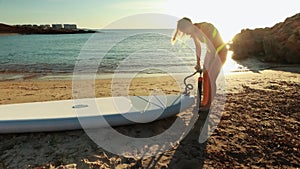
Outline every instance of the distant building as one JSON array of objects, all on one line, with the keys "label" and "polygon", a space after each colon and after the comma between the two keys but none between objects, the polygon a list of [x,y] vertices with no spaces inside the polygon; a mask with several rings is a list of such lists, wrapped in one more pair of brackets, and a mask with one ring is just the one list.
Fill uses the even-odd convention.
[{"label": "distant building", "polygon": [[52,24],[52,28],[55,29],[62,29],[63,28],[62,24]]},{"label": "distant building", "polygon": [[77,29],[77,25],[75,24],[64,24],[64,29],[73,29],[71,30]]},{"label": "distant building", "polygon": [[48,24],[44,24],[46,25],[40,25],[39,27],[42,29],[49,29],[50,27],[50,25]]}]

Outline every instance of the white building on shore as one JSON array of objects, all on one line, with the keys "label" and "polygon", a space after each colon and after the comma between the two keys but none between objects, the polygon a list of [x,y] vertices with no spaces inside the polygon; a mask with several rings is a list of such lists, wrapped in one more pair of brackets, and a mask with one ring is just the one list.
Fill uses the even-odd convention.
[{"label": "white building on shore", "polygon": [[49,29],[51,26],[48,24],[44,24],[46,25],[40,25],[39,27],[42,29]]},{"label": "white building on shore", "polygon": [[52,24],[52,28],[55,29],[62,29],[63,28],[62,24]]},{"label": "white building on shore", "polygon": [[75,24],[64,24],[64,29],[73,29],[71,30],[77,29],[77,25]]}]

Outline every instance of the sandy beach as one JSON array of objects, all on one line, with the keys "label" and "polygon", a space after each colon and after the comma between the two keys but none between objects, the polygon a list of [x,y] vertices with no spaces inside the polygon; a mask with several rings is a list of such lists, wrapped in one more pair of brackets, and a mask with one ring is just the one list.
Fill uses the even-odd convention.
[{"label": "sandy beach", "polygon": [[[300,71],[299,67],[286,67],[284,68],[231,74],[226,76],[226,102],[220,123],[212,135],[205,143],[199,145],[198,140],[201,120],[198,120],[195,126],[180,143],[161,154],[151,157],[147,157],[140,159],[115,155],[97,146],[83,130],[72,131],[41,133],[10,134],[0,135],[0,169],[5,168],[120,168],[183,168],[187,169],[208,168],[300,168],[300,155],[299,151],[300,141],[300,99]],[[7,104],[68,99],[72,99],[72,80],[38,80],[34,77],[23,80],[12,80],[0,81],[0,104]],[[148,78],[137,78],[132,81],[129,91],[129,95],[147,95],[158,88],[167,94],[174,94],[182,92],[177,86],[175,80],[170,77],[150,77]],[[141,125],[134,125],[117,127],[116,130],[129,135],[138,137],[149,134],[154,135],[166,129],[174,121],[175,117]],[[104,97],[111,96],[111,80],[107,79],[96,80],[95,87],[96,97]],[[178,115],[179,118],[190,118],[191,114],[186,111]]]}]

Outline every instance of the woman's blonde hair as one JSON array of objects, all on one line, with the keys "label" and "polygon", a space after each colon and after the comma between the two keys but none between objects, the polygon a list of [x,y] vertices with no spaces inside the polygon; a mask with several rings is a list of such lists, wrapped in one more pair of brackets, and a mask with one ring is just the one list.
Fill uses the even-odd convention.
[{"label": "woman's blonde hair", "polygon": [[193,25],[191,19],[190,19],[186,17],[183,18],[179,20],[178,20],[177,24],[177,28],[175,32],[173,34],[172,43],[173,45],[176,41],[177,37],[181,38],[188,33],[189,33],[191,26]]}]

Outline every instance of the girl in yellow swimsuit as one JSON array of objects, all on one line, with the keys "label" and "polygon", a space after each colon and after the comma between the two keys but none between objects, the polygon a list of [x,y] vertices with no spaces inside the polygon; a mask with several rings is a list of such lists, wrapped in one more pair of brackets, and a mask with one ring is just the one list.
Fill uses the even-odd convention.
[{"label": "girl in yellow swimsuit", "polygon": [[216,80],[220,71],[222,66],[226,60],[227,52],[226,45],[223,41],[221,36],[218,31],[213,24],[205,22],[199,23],[194,23],[188,18],[184,17],[178,21],[177,25],[177,29],[173,37],[172,41],[175,42],[177,37],[181,34],[181,36],[187,35],[191,37],[195,43],[196,51],[196,57],[197,63],[195,67],[196,71],[200,69],[200,64],[201,48],[200,41],[206,45],[206,55],[204,60],[203,73],[203,97],[200,109],[205,110],[209,109],[211,103],[216,93]]}]

